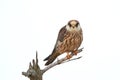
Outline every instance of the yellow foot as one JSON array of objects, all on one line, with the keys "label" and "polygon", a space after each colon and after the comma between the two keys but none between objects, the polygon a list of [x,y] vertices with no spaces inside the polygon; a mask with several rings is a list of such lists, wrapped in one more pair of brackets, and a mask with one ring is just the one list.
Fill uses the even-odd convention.
[{"label": "yellow foot", "polygon": [[78,54],[78,50],[76,50],[72,52],[74,53],[72,54],[77,55]]},{"label": "yellow foot", "polygon": [[67,57],[66,55],[67,59],[70,59],[72,57],[69,53],[68,51],[67,53]]}]

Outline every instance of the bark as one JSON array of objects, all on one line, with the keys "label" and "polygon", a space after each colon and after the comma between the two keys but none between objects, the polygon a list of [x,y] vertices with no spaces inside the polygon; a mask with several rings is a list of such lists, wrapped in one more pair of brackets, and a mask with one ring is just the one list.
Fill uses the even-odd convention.
[{"label": "bark", "polygon": [[[40,69],[39,65],[38,64],[38,55],[36,51],[36,60],[33,59],[32,64],[30,63],[32,62],[30,62],[28,70],[26,72],[22,72],[22,76],[23,75],[27,77],[31,80],[42,80],[42,78],[43,74],[49,70],[50,69],[57,65],[59,65],[63,63],[64,63],[78,59],[80,59],[82,56],[72,59],[69,59],[69,60],[65,57],[61,59],[56,61],[57,62],[54,62],[51,64],[47,66],[43,69]],[[82,52],[83,48],[82,48],[78,50],[78,53]],[[70,54],[72,58],[74,55],[73,53]]]},{"label": "bark", "polygon": [[22,76],[23,75],[27,77],[31,80],[42,80],[42,75],[41,71],[42,71],[39,66],[38,64],[37,51],[36,54],[36,62],[33,58],[32,65],[30,61],[29,68],[27,71],[28,72],[22,72]]}]

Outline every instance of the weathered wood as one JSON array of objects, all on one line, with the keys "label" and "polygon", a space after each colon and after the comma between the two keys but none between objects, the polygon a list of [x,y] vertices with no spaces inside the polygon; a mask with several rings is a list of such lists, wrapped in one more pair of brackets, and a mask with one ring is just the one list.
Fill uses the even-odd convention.
[{"label": "weathered wood", "polygon": [[28,72],[22,72],[22,76],[23,75],[27,77],[31,79],[29,80],[42,80],[42,77],[41,70],[38,64],[38,60],[37,56],[38,58],[37,53],[36,51],[36,62],[33,58],[32,64],[33,63],[32,65],[30,61],[29,68],[27,71]]},{"label": "weathered wood", "polygon": [[[57,65],[71,61],[78,59],[80,59],[82,56],[76,58],[70,59],[69,60],[65,57],[60,59],[55,62],[54,62],[51,64],[47,66],[43,69],[41,70],[38,64],[38,55],[36,51],[36,60],[33,59],[32,61],[32,65],[30,61],[29,66],[29,70],[28,68],[27,72],[22,72],[22,76],[23,75],[27,77],[31,80],[42,80],[42,77],[45,72]],[[78,50],[78,53],[82,52],[83,48],[82,48]],[[74,55],[73,53],[70,54],[72,58]]]}]

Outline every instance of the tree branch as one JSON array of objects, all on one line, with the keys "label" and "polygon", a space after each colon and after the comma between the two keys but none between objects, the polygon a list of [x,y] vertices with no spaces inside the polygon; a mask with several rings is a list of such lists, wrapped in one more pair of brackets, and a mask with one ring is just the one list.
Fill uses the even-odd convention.
[{"label": "tree branch", "polygon": [[[48,70],[57,65],[68,62],[74,60],[82,58],[82,56],[80,56],[80,57],[72,59],[69,59],[68,61],[67,57],[61,58],[63,59],[58,60],[55,62],[45,67],[41,72],[41,74],[43,74]],[[78,50],[78,54],[79,53],[83,51],[83,48],[82,48]],[[72,53],[69,55],[72,57],[75,55]]]},{"label": "tree branch", "polygon": [[[61,60],[58,60],[55,62],[47,66],[43,69],[41,70],[38,64],[38,56],[36,51],[36,60],[33,59],[32,61],[32,65],[30,61],[29,66],[29,70],[28,68],[27,72],[22,72],[22,76],[23,75],[27,77],[31,80],[42,80],[42,77],[45,72],[57,65],[71,61],[78,59],[80,59],[82,56],[76,58],[70,59],[69,60],[65,57],[60,59]],[[82,48],[78,50],[78,53],[82,52],[83,48]],[[69,55],[72,57],[75,55],[72,53]]]}]

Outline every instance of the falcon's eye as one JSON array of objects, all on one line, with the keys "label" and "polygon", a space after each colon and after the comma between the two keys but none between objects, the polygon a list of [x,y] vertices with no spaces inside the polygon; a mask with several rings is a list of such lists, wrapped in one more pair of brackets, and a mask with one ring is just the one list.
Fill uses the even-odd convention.
[{"label": "falcon's eye", "polygon": [[70,28],[72,26],[69,22],[68,24]]},{"label": "falcon's eye", "polygon": [[77,22],[76,27],[78,27],[79,23],[78,24]]}]

